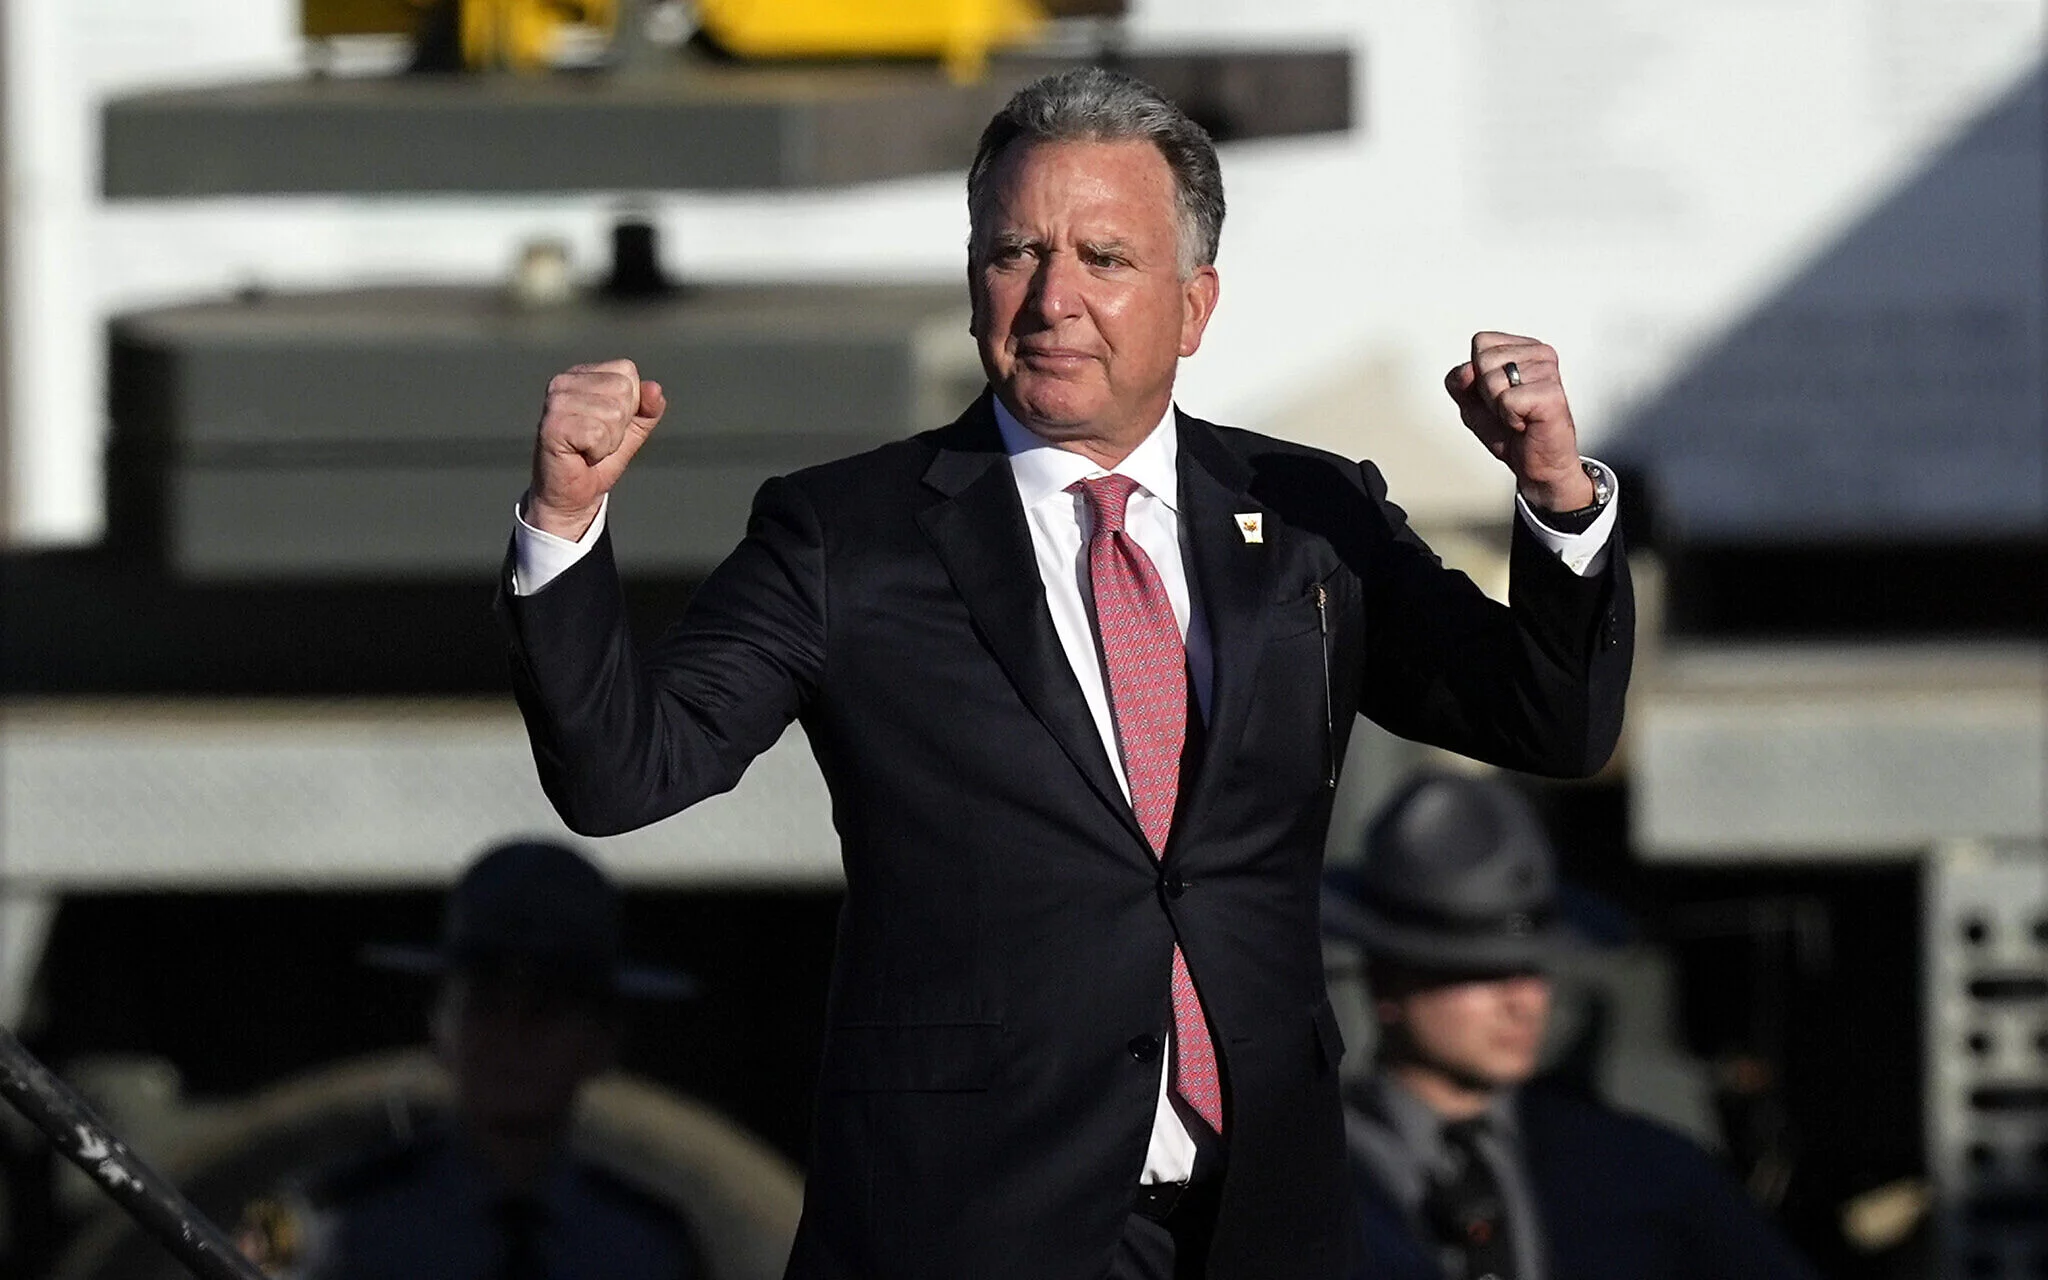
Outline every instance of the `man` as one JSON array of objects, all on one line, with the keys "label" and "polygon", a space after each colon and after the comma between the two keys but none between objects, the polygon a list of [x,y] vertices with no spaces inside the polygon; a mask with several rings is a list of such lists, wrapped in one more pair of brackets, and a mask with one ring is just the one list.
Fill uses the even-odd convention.
[{"label": "man", "polygon": [[1684,1137],[1560,1087],[1530,1086],[1549,1017],[1551,988],[1543,968],[1560,942],[1553,853],[1533,809],[1504,781],[1425,775],[1406,786],[1368,828],[1363,875],[1331,877],[1325,900],[1326,929],[1363,950],[1381,1036],[1373,1072],[1347,1091],[1347,1124],[1359,1209],[1355,1280],[1812,1280],[1812,1275],[1731,1179]]},{"label": "man", "polygon": [[968,179],[972,324],[991,389],[950,426],[764,485],[745,539],[651,652],[638,653],[627,630],[603,520],[606,496],[663,411],[665,393],[624,360],[573,369],[550,384],[501,602],[542,785],[573,829],[604,834],[652,822],[734,784],[751,759],[800,719],[832,794],[846,874],[806,1204],[788,1275],[869,1278],[1329,1277],[1341,1274],[1345,1229],[1336,1032],[1323,985],[1316,921],[1318,861],[1347,730],[1360,709],[1395,731],[1531,770],[1577,775],[1598,768],[1615,742],[1631,647],[1632,607],[1612,514],[1580,457],[1552,351],[1526,339],[1483,333],[1446,383],[1468,423],[1521,478],[1513,608],[1494,605],[1412,536],[1374,467],[1194,419],[1171,404],[1177,360],[1195,354],[1219,294],[1220,173],[1208,137],[1147,86],[1103,70],[1049,76],[1019,92],[987,129]]},{"label": "man", "polygon": [[433,1046],[454,1082],[452,1124],[315,1180],[304,1192],[253,1209],[242,1231],[245,1250],[278,1274],[315,1280],[684,1280],[699,1274],[691,1233],[673,1209],[569,1153],[566,1145],[577,1097],[584,1083],[610,1065],[618,1033],[618,1003],[624,995],[681,995],[687,980],[620,963],[616,895],[600,870],[574,851],[554,843],[517,842],[490,849],[473,864],[450,894],[440,949],[383,948],[371,953],[384,966],[437,974],[441,982],[431,1021]]}]

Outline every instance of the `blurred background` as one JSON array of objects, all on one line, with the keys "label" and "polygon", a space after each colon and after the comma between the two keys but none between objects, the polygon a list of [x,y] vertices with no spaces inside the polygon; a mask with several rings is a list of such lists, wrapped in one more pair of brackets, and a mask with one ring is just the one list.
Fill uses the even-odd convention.
[{"label": "blurred background", "polygon": [[[1538,335],[1557,346],[1587,450],[1618,468],[1645,618],[1624,746],[1605,774],[1582,785],[1529,783],[1605,948],[1566,978],[1567,1029],[1594,1026],[1602,1091],[1707,1143],[1830,1277],[2048,1277],[2048,449],[2044,449],[2043,12],[2038,0],[1437,0],[1110,0],[972,5],[613,0],[5,0],[0,57],[0,1017],[217,1214],[436,1099],[417,986],[358,963],[365,944],[432,937],[454,871],[491,839],[562,830],[535,784],[489,605],[545,379],[567,363],[629,354],[676,405],[613,515],[634,616],[655,628],[736,538],[760,478],[949,420],[981,386],[965,322],[963,170],[981,125],[1016,85],[1052,66],[1104,60],[1155,82],[1219,137],[1230,198],[1220,312],[1177,392],[1190,412],[1376,459],[1431,544],[1493,591],[1504,587],[1510,482],[1459,425],[1439,383],[1481,327]],[[796,730],[727,797],[593,851],[626,886],[629,949],[700,976],[701,999],[639,1018],[589,1139],[626,1170],[692,1169],[673,1189],[725,1250],[714,1275],[777,1275],[804,1153],[838,888],[824,787]],[[0,1274],[81,1278],[171,1274],[10,1115],[0,1116]],[[1411,768],[1451,762],[1359,726],[1329,856],[1355,860],[1362,821]]]}]

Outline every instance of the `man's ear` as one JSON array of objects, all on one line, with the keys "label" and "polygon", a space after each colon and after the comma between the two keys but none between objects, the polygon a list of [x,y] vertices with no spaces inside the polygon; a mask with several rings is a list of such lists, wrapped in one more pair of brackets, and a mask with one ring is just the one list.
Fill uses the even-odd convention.
[{"label": "man's ear", "polygon": [[1206,326],[1213,314],[1220,294],[1220,278],[1214,265],[1199,266],[1182,284],[1183,296],[1183,321],[1177,353],[1184,358],[1194,355],[1199,349]]}]

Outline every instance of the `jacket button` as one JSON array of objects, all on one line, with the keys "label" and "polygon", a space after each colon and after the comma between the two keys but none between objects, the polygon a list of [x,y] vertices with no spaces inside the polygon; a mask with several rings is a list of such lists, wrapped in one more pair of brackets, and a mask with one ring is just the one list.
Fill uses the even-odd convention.
[{"label": "jacket button", "polygon": [[1159,1037],[1150,1033],[1142,1033],[1131,1038],[1127,1043],[1127,1049],[1133,1058],[1142,1062],[1154,1060],[1160,1052],[1163,1046]]},{"label": "jacket button", "polygon": [[1187,883],[1177,870],[1169,870],[1162,877],[1160,882],[1163,891],[1169,899],[1178,899],[1184,894],[1187,888]]}]

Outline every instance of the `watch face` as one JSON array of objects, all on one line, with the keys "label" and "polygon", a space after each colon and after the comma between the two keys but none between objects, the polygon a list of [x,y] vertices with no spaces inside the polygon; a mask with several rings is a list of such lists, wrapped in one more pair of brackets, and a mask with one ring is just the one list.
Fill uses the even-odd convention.
[{"label": "watch face", "polygon": [[1603,465],[1585,461],[1582,466],[1585,473],[1593,483],[1595,491],[1595,505],[1603,505],[1609,501],[1612,493],[1612,483],[1610,475]]}]

